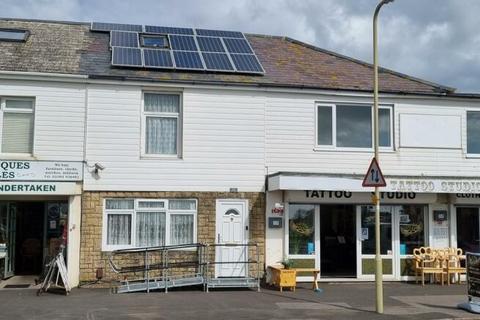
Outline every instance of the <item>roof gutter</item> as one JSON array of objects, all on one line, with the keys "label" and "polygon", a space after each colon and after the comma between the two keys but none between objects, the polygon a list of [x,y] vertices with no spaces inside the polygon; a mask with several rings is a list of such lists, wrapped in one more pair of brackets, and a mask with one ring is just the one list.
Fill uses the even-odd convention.
[{"label": "roof gutter", "polygon": [[68,74],[54,73],[32,72],[7,71],[0,71],[0,79],[26,80],[42,80],[51,81],[74,82],[86,82],[88,79],[88,75],[80,75]]},{"label": "roof gutter", "polygon": [[[177,80],[173,79],[169,80],[162,80],[151,78],[146,78],[123,76],[95,75],[89,75],[89,79],[117,81],[126,81],[152,83],[165,83],[189,85],[211,85],[228,87],[263,88],[295,89],[308,90],[318,90],[344,92],[351,92],[372,93],[373,89],[369,90],[353,88],[337,88],[303,85],[299,84],[295,85],[291,84],[287,85],[274,83],[254,83],[232,82],[213,81],[183,80]],[[480,94],[466,94],[443,91],[429,93],[425,92],[410,92],[390,90],[390,91],[380,90],[380,93],[409,96],[443,97],[480,99]]]}]

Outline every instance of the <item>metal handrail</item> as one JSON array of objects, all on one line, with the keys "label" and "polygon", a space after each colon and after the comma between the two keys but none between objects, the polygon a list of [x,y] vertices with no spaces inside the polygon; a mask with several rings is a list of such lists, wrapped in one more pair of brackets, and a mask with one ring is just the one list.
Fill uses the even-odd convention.
[{"label": "metal handrail", "polygon": [[[247,265],[256,264],[257,277],[256,277],[258,292],[260,289],[260,259],[258,243],[252,242],[242,244],[234,243],[218,243],[214,244],[196,243],[176,245],[163,246],[116,250],[111,252],[108,257],[108,261],[113,271],[118,274],[136,272],[143,272],[146,283],[146,291],[150,292],[150,271],[155,270],[161,270],[161,278],[156,278],[162,281],[165,292],[168,292],[169,282],[171,281],[170,270],[176,268],[195,267],[196,271],[195,276],[201,276],[204,290],[208,292],[208,286],[210,279],[210,274],[209,270],[211,265],[234,264],[243,264]],[[256,259],[249,259],[246,261],[215,261],[211,261],[209,247],[255,247],[256,253]],[[144,265],[129,266],[121,267],[116,265],[113,260],[114,255],[130,254],[133,253],[143,253]],[[170,262],[170,252],[187,248],[196,249],[197,260],[179,261]],[[150,264],[149,255],[153,252],[158,252],[160,255],[160,262]],[[247,279],[251,269],[247,268]]]}]

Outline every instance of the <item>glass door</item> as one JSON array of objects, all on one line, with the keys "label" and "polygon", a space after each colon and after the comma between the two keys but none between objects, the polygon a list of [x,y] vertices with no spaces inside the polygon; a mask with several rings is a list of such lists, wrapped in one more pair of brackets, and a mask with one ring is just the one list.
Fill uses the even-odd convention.
[{"label": "glass door", "polygon": [[[370,205],[357,206],[357,223],[360,227],[358,236],[359,242],[359,253],[357,266],[359,278],[373,278],[375,273],[375,207]],[[394,206],[380,206],[380,221],[381,253],[384,279],[393,279],[395,275],[394,236],[393,220]]]},{"label": "glass door", "polygon": [[[0,279],[4,277],[6,278],[14,275],[15,257],[15,250],[16,228],[16,208],[14,204],[10,204],[6,202],[0,203],[0,263],[4,263],[1,269],[4,273],[0,274]],[[1,259],[2,255],[4,259]]]},{"label": "glass door", "polygon": [[480,252],[480,229],[479,208],[475,207],[457,207],[456,212],[457,238],[457,247],[462,249],[464,253],[467,252]]}]

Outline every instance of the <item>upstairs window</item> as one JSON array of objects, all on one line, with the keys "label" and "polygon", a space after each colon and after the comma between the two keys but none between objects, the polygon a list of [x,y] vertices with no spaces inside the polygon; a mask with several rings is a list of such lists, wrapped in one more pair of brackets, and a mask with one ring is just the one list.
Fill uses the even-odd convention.
[{"label": "upstairs window", "polygon": [[0,41],[14,41],[21,42],[26,41],[27,37],[28,37],[29,33],[27,30],[9,29],[1,29],[0,27]]},{"label": "upstairs window", "polygon": [[[317,105],[317,146],[324,148],[348,148],[369,149],[373,148],[373,143],[374,139],[373,132],[373,109],[371,106],[359,105]],[[379,108],[379,146],[385,148],[392,148],[393,144],[392,123],[392,107],[383,106]]]},{"label": "upstairs window", "polygon": [[180,94],[168,94],[144,93],[143,122],[143,155],[173,156],[180,157],[181,125],[180,119],[181,115]]},{"label": "upstairs window", "polygon": [[32,154],[33,152],[34,128],[34,99],[6,98],[2,98],[1,103],[0,122],[2,125],[0,133],[1,139],[1,153]]},{"label": "upstairs window", "polygon": [[467,154],[478,156],[480,156],[480,111],[467,111]]}]

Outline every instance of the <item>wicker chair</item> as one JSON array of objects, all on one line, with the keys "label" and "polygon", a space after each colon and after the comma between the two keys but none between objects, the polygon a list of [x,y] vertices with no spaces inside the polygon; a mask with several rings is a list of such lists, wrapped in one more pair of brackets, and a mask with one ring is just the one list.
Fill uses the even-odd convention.
[{"label": "wicker chair", "polygon": [[461,275],[466,273],[466,268],[461,266],[461,261],[463,257],[463,253],[462,249],[458,248],[448,248],[448,258],[445,262],[444,266],[444,270],[447,276],[447,284],[450,285],[451,276],[453,273],[454,279],[458,275],[457,283],[461,285]]},{"label": "wicker chair", "polygon": [[444,276],[446,273],[444,270],[444,256],[443,252],[433,249],[429,247],[422,247],[418,248],[415,248],[413,252],[415,261],[415,269],[416,283],[418,283],[419,274],[421,277],[422,287],[425,283],[425,274],[436,275],[440,274],[441,285],[445,284],[444,283]]}]

